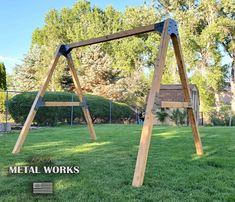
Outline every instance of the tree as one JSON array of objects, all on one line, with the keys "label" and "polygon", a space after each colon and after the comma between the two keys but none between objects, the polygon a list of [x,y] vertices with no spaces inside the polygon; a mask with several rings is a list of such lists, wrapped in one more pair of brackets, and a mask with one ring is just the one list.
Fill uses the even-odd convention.
[{"label": "tree", "polygon": [[[185,58],[187,69],[190,76],[190,81],[198,86],[200,93],[200,97],[201,109],[205,115],[212,111],[215,103],[215,93],[225,86],[226,78],[234,65],[229,63],[222,64],[221,61],[225,52],[228,55],[234,60],[234,18],[232,2],[228,0],[216,1],[211,0],[195,1],[191,0],[187,1],[178,0],[174,1],[170,0],[159,0],[149,6],[145,5],[138,7],[129,7],[122,12],[115,9],[111,6],[101,9],[95,6],[93,7],[89,1],[83,0],[79,0],[70,8],[64,8],[60,11],[53,9],[46,15],[44,26],[35,30],[32,37],[32,45],[31,49],[36,45],[40,48],[44,47],[40,54],[40,67],[37,73],[37,83],[41,83],[45,74],[53,52],[58,44],[84,40],[157,22],[163,20],[168,16],[177,20],[179,24],[179,28],[183,51]],[[95,56],[90,47],[85,47],[74,50],[73,55],[77,69],[83,76],[83,81],[86,80],[87,86],[84,84],[83,88],[91,91],[92,87],[92,82],[97,84],[93,93],[98,93],[113,99],[125,101],[129,103],[140,103],[144,105],[144,98],[150,85],[149,81],[151,78],[158,51],[160,36],[155,33],[149,33],[100,44],[98,54],[101,58],[97,60],[91,59],[96,64],[101,63],[105,67],[91,67],[97,72],[99,70],[118,77],[116,81],[110,82],[109,77],[105,74],[108,83],[103,82],[98,84],[94,78],[89,82],[88,74],[94,74],[89,70],[88,65],[92,65],[86,53],[90,54],[91,58]],[[64,60],[60,60],[59,65],[56,70],[49,88],[53,90],[72,90],[71,75],[67,73],[67,68]],[[170,47],[167,56],[166,65],[163,76],[163,83],[178,83],[179,79],[173,51]],[[29,68],[33,71],[39,65],[35,63]],[[103,92],[98,88],[104,88]],[[106,92],[110,92],[109,96]]]},{"label": "tree", "polygon": [[[112,6],[108,6],[106,9],[102,10],[96,7],[92,7],[89,1],[82,0],[75,3],[71,9],[64,8],[60,11],[52,10],[46,15],[45,24],[42,28],[37,28],[34,32],[32,38],[32,45],[38,45],[47,47],[45,51],[49,56],[49,51],[55,49],[56,44],[74,42],[104,35],[156,22],[158,18],[153,8],[143,7],[126,9],[123,13],[114,9]],[[109,85],[103,84],[103,94],[101,90],[97,91],[98,88],[101,89],[101,83],[97,86],[93,93],[97,92],[100,95],[104,95],[109,98],[125,101],[129,103],[136,103],[143,106],[149,83],[144,72],[144,68],[151,68],[155,62],[157,49],[160,38],[157,34],[144,34],[139,36],[129,38],[105,43],[98,45],[102,49],[104,60],[111,60],[110,67],[106,66],[107,70],[112,76],[118,72],[119,81],[111,82],[108,79]],[[56,90],[61,88],[69,91],[73,89],[70,73],[68,75],[66,65],[62,62],[59,66],[60,71],[55,78],[60,87],[56,85]],[[88,73],[89,69],[84,73],[84,66],[91,64],[85,59],[81,59],[90,51],[90,47],[85,47],[73,51],[75,64],[78,70],[83,76],[83,81]],[[86,80],[86,89],[91,88],[90,84],[95,81],[88,81],[91,77]],[[146,60],[146,55],[148,55],[149,60]],[[44,58],[43,61],[47,62]],[[98,63],[94,61],[96,65]]]},{"label": "tree", "polygon": [[6,71],[4,63],[0,63],[0,90],[7,90],[6,73]]},{"label": "tree", "polygon": [[[6,74],[6,71],[4,63],[0,63],[0,90],[7,90]],[[0,112],[3,112],[5,108],[5,94],[4,92],[0,92]]]},{"label": "tree", "polygon": [[147,91],[147,87],[145,81],[144,81],[141,73],[137,70],[130,75],[124,75],[121,69],[115,68],[114,67],[113,61],[109,55],[103,51],[102,47],[98,45],[94,45],[88,48],[86,52],[82,53],[79,57],[80,65],[78,73],[81,83],[82,88],[85,92],[93,94],[98,95],[117,101],[125,101],[133,105],[138,104],[138,102],[142,102],[137,97],[143,97],[143,91]]},{"label": "tree", "polygon": [[39,46],[35,45],[23,59],[22,64],[17,64],[13,71],[12,78],[14,87],[16,90],[25,91],[29,91],[38,90],[38,89],[41,84],[40,78],[38,75],[40,71],[41,68],[42,70],[41,61],[41,57],[40,57],[42,49]]},{"label": "tree", "polygon": [[209,0],[197,1],[191,0],[187,1],[175,0],[177,1],[167,0],[168,1],[159,0],[154,2],[156,8],[161,14],[161,16],[170,16],[175,19],[176,19],[179,24],[179,28],[182,45],[186,63],[187,69],[191,76],[190,80],[198,86],[200,92],[201,108],[205,115],[208,115],[215,105],[215,94],[225,86],[231,64],[228,60],[225,65],[221,63],[223,55],[227,53],[234,60],[234,13],[234,6],[232,1],[226,0],[219,1]]}]

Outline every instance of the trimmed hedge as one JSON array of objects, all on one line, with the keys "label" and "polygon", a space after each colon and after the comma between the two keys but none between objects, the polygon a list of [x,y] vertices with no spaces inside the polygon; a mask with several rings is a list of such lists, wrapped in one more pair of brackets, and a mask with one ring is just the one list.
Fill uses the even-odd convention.
[{"label": "trimmed hedge", "polygon": [[[52,126],[61,123],[71,122],[71,107],[40,107],[35,117],[34,122],[35,124],[43,126],[48,125]],[[36,96],[37,92],[27,92],[25,93],[17,94],[9,100],[9,111],[12,117],[16,123],[24,123],[30,110],[32,104]],[[104,123],[109,121],[110,105],[110,100],[104,98],[99,96],[91,95],[87,95],[85,96],[90,111],[93,122],[98,123]],[[122,122],[127,119],[132,119],[136,116],[129,106],[123,103],[112,102],[112,122]],[[72,93],[62,92],[47,92],[44,97],[44,101],[58,101],[60,102],[65,101],[70,102],[73,95],[73,101],[79,101],[79,99],[76,95]],[[73,121],[75,120],[80,122],[84,122],[84,119],[81,107],[73,107]]]}]

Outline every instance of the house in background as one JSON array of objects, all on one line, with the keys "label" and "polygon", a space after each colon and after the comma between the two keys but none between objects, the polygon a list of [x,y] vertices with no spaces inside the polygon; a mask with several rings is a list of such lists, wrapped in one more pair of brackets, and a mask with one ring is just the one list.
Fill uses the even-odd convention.
[{"label": "house in background", "polygon": [[[181,102],[184,102],[184,98],[182,86],[181,84],[173,84],[171,85],[161,85],[159,94],[156,99],[157,103],[157,108],[159,108],[161,101]],[[200,114],[199,108],[200,106],[199,91],[196,85],[194,84],[190,84],[190,88],[192,100],[192,106],[194,110],[197,123],[199,124]],[[170,125],[174,125],[175,124],[173,120],[168,116],[165,121],[164,124]],[[170,116],[173,111],[175,109],[170,109],[166,111]],[[161,124],[161,123],[156,117],[154,123],[157,124]]]}]

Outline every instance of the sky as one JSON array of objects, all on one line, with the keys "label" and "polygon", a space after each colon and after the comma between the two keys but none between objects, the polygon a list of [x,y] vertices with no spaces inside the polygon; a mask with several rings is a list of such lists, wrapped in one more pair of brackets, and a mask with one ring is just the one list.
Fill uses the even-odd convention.
[{"label": "sky", "polygon": [[[35,29],[43,26],[44,22],[44,16],[48,13],[50,9],[54,8],[58,10],[64,7],[71,7],[77,0],[23,0],[0,0],[0,62],[4,62],[6,67],[7,73],[11,73],[15,65],[16,64],[20,64],[23,57],[28,51],[30,47],[32,34]],[[91,0],[91,4],[99,7],[104,8],[109,5],[113,5],[113,7],[120,10],[124,10],[128,6],[139,6],[143,4],[144,0],[131,0],[127,1],[107,0]]]}]

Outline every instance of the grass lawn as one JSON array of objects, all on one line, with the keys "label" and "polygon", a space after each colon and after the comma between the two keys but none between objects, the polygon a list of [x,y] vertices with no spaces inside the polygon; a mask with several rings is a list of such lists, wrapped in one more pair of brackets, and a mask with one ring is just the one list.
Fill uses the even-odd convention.
[{"label": "grass lawn", "polygon": [[[200,128],[201,137],[204,149],[204,156],[200,157],[196,156],[190,127],[155,127],[153,131],[145,178],[143,187],[135,188],[131,186],[137,153],[141,130],[141,126],[135,125],[95,125],[98,140],[91,143],[87,128],[83,126],[48,128],[44,128],[31,131],[23,148],[21,153],[15,156],[11,154],[14,145],[19,133],[14,133],[7,135],[0,136],[0,166],[1,170],[0,177],[0,201],[75,201],[152,201],[235,201],[235,128],[215,127],[210,127]],[[8,174],[8,167],[15,165],[34,165],[41,166],[46,164],[53,165],[80,166],[80,174]],[[51,181],[54,183],[54,195],[32,195],[32,182]]]}]

